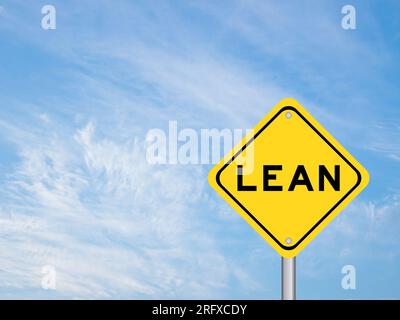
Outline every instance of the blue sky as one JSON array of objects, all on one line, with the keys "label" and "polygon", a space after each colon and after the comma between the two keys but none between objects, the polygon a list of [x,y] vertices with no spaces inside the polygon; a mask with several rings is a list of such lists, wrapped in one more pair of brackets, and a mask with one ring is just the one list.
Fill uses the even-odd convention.
[{"label": "blue sky", "polygon": [[[298,297],[305,299],[400,299],[400,188],[399,184],[400,164],[400,6],[398,1],[145,1],[53,1],[57,14],[57,30],[41,29],[43,1],[1,1],[0,7],[0,298],[231,298],[278,299],[280,295],[280,258],[207,184],[208,165],[149,165],[145,158],[145,136],[150,128],[167,128],[169,119],[177,121],[179,128],[251,128],[283,97],[293,97],[309,110],[370,172],[370,185],[298,257]],[[357,30],[344,30],[341,26],[341,7],[346,4],[354,5],[357,15]],[[349,263],[357,269],[357,290],[343,290],[341,268]],[[42,290],[42,268],[45,264],[55,266],[57,290]]]}]

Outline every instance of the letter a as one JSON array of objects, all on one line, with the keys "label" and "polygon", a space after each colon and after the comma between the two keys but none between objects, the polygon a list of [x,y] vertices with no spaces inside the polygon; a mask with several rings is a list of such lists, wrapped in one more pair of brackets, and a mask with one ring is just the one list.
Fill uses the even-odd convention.
[{"label": "letter a", "polygon": [[48,30],[52,29],[52,30],[56,29],[56,10],[54,6],[52,5],[46,5],[42,7],[41,13],[46,15],[42,18],[41,25],[44,30]]},{"label": "letter a", "polygon": [[346,15],[344,16],[343,17],[341,23],[343,29],[347,30],[352,29],[356,29],[356,10],[354,6],[350,5],[345,5],[344,7],[343,5],[341,12]]}]

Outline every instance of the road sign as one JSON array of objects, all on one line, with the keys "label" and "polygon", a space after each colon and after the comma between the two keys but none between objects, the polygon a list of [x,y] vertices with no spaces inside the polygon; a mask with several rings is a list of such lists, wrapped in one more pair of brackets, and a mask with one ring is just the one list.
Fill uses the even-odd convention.
[{"label": "road sign", "polygon": [[284,99],[275,106],[269,114],[256,125],[252,132],[248,133],[209,173],[209,183],[282,257],[289,258],[294,257],[358,194],[368,185],[369,177],[367,172],[295,99]]}]

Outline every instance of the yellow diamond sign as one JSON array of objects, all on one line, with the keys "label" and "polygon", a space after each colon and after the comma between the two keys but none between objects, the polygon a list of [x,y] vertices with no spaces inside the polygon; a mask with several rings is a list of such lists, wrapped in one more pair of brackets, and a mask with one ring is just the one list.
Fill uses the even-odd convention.
[{"label": "yellow diamond sign", "polygon": [[266,117],[209,172],[209,184],[282,256],[288,258],[295,256],[368,184],[369,178],[367,171],[294,99],[284,99],[276,105]]}]

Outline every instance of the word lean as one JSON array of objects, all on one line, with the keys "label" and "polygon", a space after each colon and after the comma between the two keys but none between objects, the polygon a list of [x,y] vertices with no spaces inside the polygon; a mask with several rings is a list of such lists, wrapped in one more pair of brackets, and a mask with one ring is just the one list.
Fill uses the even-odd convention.
[{"label": "word lean", "polygon": [[[340,165],[334,165],[334,172],[333,177],[324,165],[319,165],[318,176],[318,191],[325,191],[325,180],[327,180],[335,191],[340,191]],[[314,188],[304,165],[298,165],[294,173],[288,188],[287,191],[294,191],[297,186],[305,186],[308,191],[314,191]],[[283,186],[279,185],[271,185],[271,180],[276,180],[278,175],[271,172],[284,170],[282,165],[263,165],[263,191],[283,191]],[[243,165],[237,165],[237,191],[257,191],[257,185],[244,185],[243,169]]]}]

